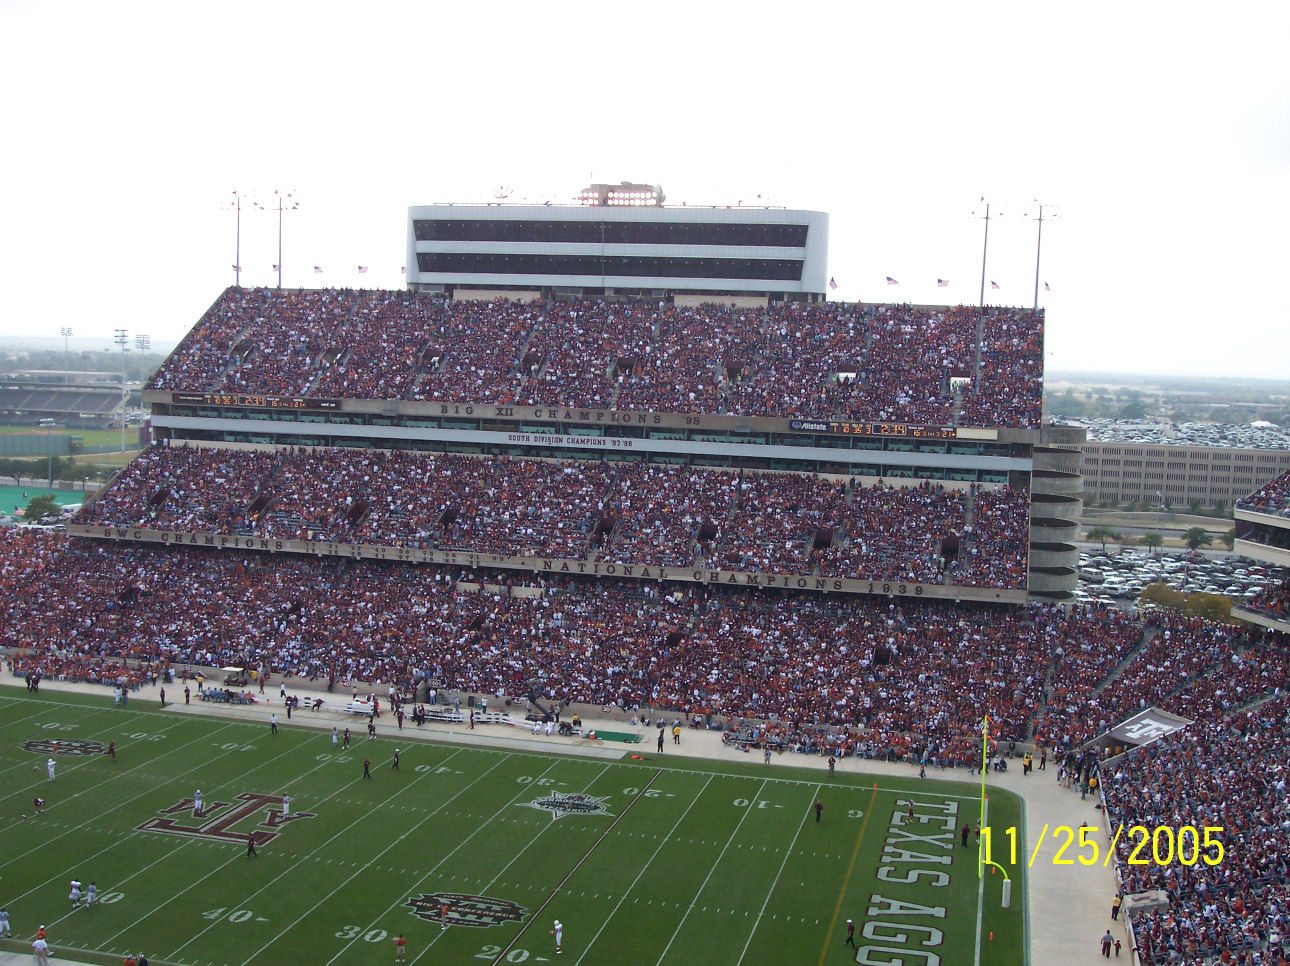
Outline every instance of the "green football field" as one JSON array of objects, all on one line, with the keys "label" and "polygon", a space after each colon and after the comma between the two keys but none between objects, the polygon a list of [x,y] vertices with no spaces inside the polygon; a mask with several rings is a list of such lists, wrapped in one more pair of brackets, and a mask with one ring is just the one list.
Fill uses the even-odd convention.
[{"label": "green football field", "polygon": [[[868,777],[774,764],[702,761],[633,750],[614,761],[365,737],[335,754],[327,731],[236,722],[164,711],[141,701],[116,709],[109,695],[28,694],[9,686],[0,691],[0,899],[9,910],[15,938],[0,949],[25,950],[38,925],[46,924],[54,954],[96,963],[119,963],[124,951],[144,951],[152,963],[198,966],[390,963],[399,932],[407,938],[407,963],[730,964],[916,963],[1009,965],[1025,963],[1024,868],[1010,868],[1015,887],[1010,910],[1001,909],[1002,875],[977,876],[977,849],[961,847],[956,829],[979,819],[979,802],[970,784]],[[1006,841],[1004,828],[1021,825],[1018,799],[996,789],[989,802],[995,843]],[[99,903],[88,909],[68,901],[70,880],[96,881]],[[57,740],[56,781],[47,781],[45,762]],[[857,950],[845,944],[847,918],[855,919]],[[556,919],[565,924],[560,954],[551,931]],[[206,808],[194,817],[191,798],[200,787]],[[47,800],[43,815],[31,814],[36,794]],[[116,762],[96,748],[116,741]],[[247,856],[247,834],[256,836],[257,856]],[[371,758],[373,779],[362,778],[364,756]]]},{"label": "green football field", "polygon": [[46,493],[52,493],[57,503],[63,506],[83,502],[85,498],[84,491],[56,489],[52,491],[43,485],[23,487],[0,486],[0,513],[13,514],[16,510],[25,509],[34,497]]}]

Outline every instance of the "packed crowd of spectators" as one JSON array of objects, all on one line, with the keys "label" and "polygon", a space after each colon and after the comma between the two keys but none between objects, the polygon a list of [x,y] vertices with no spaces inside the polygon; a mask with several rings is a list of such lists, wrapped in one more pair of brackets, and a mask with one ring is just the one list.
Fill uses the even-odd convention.
[{"label": "packed crowd of spectators", "polygon": [[116,657],[64,653],[54,649],[25,652],[15,652],[8,661],[11,676],[25,678],[29,675],[38,675],[42,679],[78,683],[89,683],[134,690],[165,673],[167,663],[163,660],[154,662],[142,661],[133,664]]},{"label": "packed crowd of spectators", "polygon": [[751,349],[759,338],[765,311],[706,305],[697,307],[665,307],[659,324],[660,338],[622,374],[615,408],[631,411],[664,411],[698,413],[718,413],[724,411],[725,399],[723,384],[738,377]]},{"label": "packed crowd of spectators", "polygon": [[1277,620],[1290,621],[1290,583],[1286,583],[1279,586],[1267,587],[1259,595],[1248,600],[1239,606],[1258,612]]},{"label": "packed crowd of spectators", "polygon": [[442,569],[276,555],[127,546],[23,531],[0,541],[0,583],[4,590],[0,644],[51,649],[66,657],[125,655],[133,659],[221,665],[262,662],[280,673],[391,681],[433,664],[436,675],[460,690],[514,693],[521,683],[540,678],[553,697],[858,729],[851,744],[873,751],[913,733],[945,755],[987,709],[1006,737],[1025,738],[1034,727],[1037,740],[1049,747],[1075,747],[1151,703],[1205,721],[1290,686],[1290,661],[1284,648],[1265,643],[1253,632],[1181,617],[1152,615],[1147,626],[1122,615],[1035,606],[1026,611],[930,601],[804,596],[702,585],[573,583],[536,598],[455,593],[455,578]]},{"label": "packed crowd of spectators", "polygon": [[[527,344],[530,334],[542,316],[540,304],[498,300],[490,302],[458,302],[441,304],[442,320],[432,332],[419,364],[422,374],[405,398],[458,403],[480,402],[497,404],[512,402],[528,367]],[[386,399],[393,394],[382,386],[375,395]]]},{"label": "packed crowd of spectators", "polygon": [[223,666],[262,663],[278,674],[388,682],[402,680],[419,667],[460,691],[519,694],[536,678],[549,696],[590,703],[671,708],[690,714],[739,715],[860,728],[870,746],[913,729],[947,742],[986,708],[1020,738],[1040,696],[1048,643],[1041,625],[1024,613],[1000,613],[949,604],[736,593],[688,585],[667,595],[657,584],[577,584],[537,597],[455,592],[455,576],[441,569],[225,551],[119,545],[41,534],[6,542],[2,571],[9,592],[0,605],[0,644],[55,652],[69,659],[116,659]]},{"label": "packed crowd of spectators", "polygon": [[453,302],[404,292],[229,290],[217,301],[148,383],[148,388],[262,394],[563,405],[588,408],[870,420],[939,425],[1038,426],[1042,383],[1042,316],[1025,310],[989,308],[981,320],[980,377],[976,373],[978,309],[791,302],[755,310],[712,305],[682,307],[649,301]]},{"label": "packed crowd of spectators", "polygon": [[[1287,793],[1287,764],[1290,760],[1290,700],[1283,694],[1253,711],[1189,727],[1127,754],[1102,780],[1111,822],[1148,828],[1194,826],[1202,837],[1206,826],[1221,827],[1222,861],[1212,865],[1207,862],[1129,865],[1130,835],[1120,841],[1117,857],[1125,891],[1164,890],[1170,899],[1166,910],[1131,917],[1142,963],[1199,966],[1217,961],[1275,966],[1290,948],[1290,797]],[[1191,835],[1184,836],[1188,854],[1193,848]],[[1215,849],[1206,846],[1201,854],[1213,858]]]},{"label": "packed crowd of spectators", "polygon": [[251,514],[258,495],[281,465],[281,455],[270,451],[225,449],[217,451],[195,448],[154,446],[141,453],[94,502],[84,508],[79,520],[86,523],[230,533],[249,533],[253,522]]},{"label": "packed crowd of spectators", "polygon": [[859,306],[839,303],[815,304],[790,303],[767,314],[761,333],[747,333],[738,363],[738,375],[729,387],[727,408],[729,412],[759,416],[781,416],[826,417],[835,415],[854,389],[854,375],[862,371],[866,330],[864,310]]},{"label": "packed crowd of spectators", "polygon": [[1290,517],[1290,471],[1286,471],[1255,491],[1237,502],[1236,506],[1241,509]]},{"label": "packed crowd of spectators", "polygon": [[530,341],[526,377],[519,390],[518,402],[525,405],[554,404],[601,409],[613,408],[613,398],[620,373],[640,360],[644,366],[656,349],[654,335],[658,317],[656,305],[646,302],[603,303],[579,300],[555,302],[547,307]]},{"label": "packed crowd of spectators", "polygon": [[200,391],[212,390],[220,383],[224,372],[231,363],[235,347],[241,344],[243,335],[260,318],[267,314],[270,295],[267,289],[230,288],[226,290],[198,322],[144,387],[151,389]]},{"label": "packed crowd of spectators", "polygon": [[[1256,628],[1220,624],[1158,611],[1146,618],[1146,642],[1131,656],[1120,673],[1095,692],[1088,684],[1121,661],[1143,636],[1134,639],[1133,625],[1122,618],[1110,619],[1097,638],[1106,653],[1075,655],[1068,649],[1057,664],[1053,682],[1053,696],[1036,730],[1053,745],[1074,747],[1106,730],[1109,726],[1153,705],[1189,718],[1223,713],[1234,700],[1237,705],[1290,685],[1290,667],[1283,659],[1283,651],[1246,651],[1260,636]],[[1216,701],[1213,680],[1228,685]]]},{"label": "packed crowd of spectators", "polygon": [[393,450],[284,448],[279,451],[154,445],[79,514],[76,522],[312,540],[584,560],[593,549],[605,561],[774,573],[802,574],[1014,588],[1025,587],[1028,514],[1028,493],[1012,487],[953,489],[930,483],[907,487],[839,481],[807,474],[739,472],[673,465],[585,460],[551,461]]},{"label": "packed crowd of spectators", "polygon": [[343,345],[338,329],[352,315],[357,303],[355,292],[320,290],[278,294],[268,302],[269,312],[265,318],[257,320],[233,351],[238,363],[229,369],[216,389],[234,392],[286,396],[311,393],[311,388],[320,373],[319,365],[324,359],[339,356]]},{"label": "packed crowd of spectators", "polygon": [[706,536],[710,542],[729,517],[740,478],[738,472],[713,470],[696,472],[677,465],[636,462],[615,466],[617,477],[612,510],[617,520],[597,558],[606,562],[686,567],[695,563],[696,543]]},{"label": "packed crowd of spectators", "polygon": [[321,373],[310,391],[313,396],[339,398],[404,398],[415,392],[417,377],[428,347],[447,339],[445,333],[447,312],[443,302],[419,297],[407,292],[389,291],[368,294],[358,304],[352,315],[335,334],[329,350],[319,360]]},{"label": "packed crowd of spectators", "polygon": [[929,481],[910,488],[879,483],[873,486],[853,489],[852,498],[844,513],[846,524],[841,541],[816,552],[822,574],[833,576],[858,576],[878,580],[900,580],[927,583],[942,583],[952,548],[945,541],[956,541],[966,526],[965,497],[962,491]]},{"label": "packed crowd of spectators", "polygon": [[[1023,310],[991,309],[984,320],[979,385],[963,391],[958,421],[965,425],[1004,425],[1038,428],[1043,382],[1043,324],[1041,315]],[[950,315],[976,317],[976,310],[959,306]]]},{"label": "packed crowd of spectators", "polygon": [[704,554],[704,565],[718,569],[775,573],[804,573],[809,571],[811,552],[818,534],[832,535],[842,524],[847,486],[826,478],[797,474],[755,473],[743,475],[736,489],[736,509]]},{"label": "packed crowd of spectators", "polygon": [[990,489],[973,486],[971,492],[973,504],[970,524],[966,527],[960,550],[950,568],[951,581],[956,585],[1021,588],[1026,587],[1029,534],[1029,491],[1008,485]]}]

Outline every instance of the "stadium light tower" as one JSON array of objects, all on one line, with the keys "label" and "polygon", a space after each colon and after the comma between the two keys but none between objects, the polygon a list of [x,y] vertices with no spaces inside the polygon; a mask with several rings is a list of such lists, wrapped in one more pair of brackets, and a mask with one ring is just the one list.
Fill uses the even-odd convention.
[{"label": "stadium light tower", "polygon": [[240,287],[240,274],[242,270],[240,262],[240,218],[242,207],[242,197],[237,190],[232,190],[233,201],[226,206],[221,206],[235,211],[235,259],[232,267],[235,274],[235,287]]},{"label": "stadium light tower", "polygon": [[[1035,218],[1037,225],[1036,259],[1033,310],[1037,312],[1038,302],[1040,263],[1040,256],[1042,240],[1042,227],[1045,220],[1045,206],[1036,200],[1034,202],[1038,207],[1038,213]],[[1051,212],[1047,216],[1047,220],[1051,221],[1056,219],[1057,215]],[[1024,215],[1029,218],[1028,212]]]},{"label": "stadium light tower", "polygon": [[585,206],[661,207],[666,199],[663,190],[659,185],[636,184],[624,181],[617,185],[605,184],[593,184],[581,190],[576,197],[578,204]]},{"label": "stadium light tower", "polygon": [[272,209],[256,202],[256,206],[262,210],[276,210],[278,217],[278,261],[274,267],[277,273],[277,288],[282,289],[282,252],[283,230],[283,211],[298,210],[299,205],[292,192],[283,193],[275,188],[274,195],[277,203]]},{"label": "stadium light tower", "polygon": [[[989,223],[991,219],[991,206],[982,195],[980,201],[984,206],[983,220],[984,224],[982,263],[979,300],[979,308],[975,339],[975,354],[972,387],[973,395],[978,395],[980,391],[981,365],[981,356],[984,333],[984,293],[985,289]],[[971,214],[976,215],[975,211]]]},{"label": "stadium light tower", "polygon": [[65,326],[60,328],[60,333],[65,341],[65,378],[70,385],[70,365],[69,340],[73,333],[71,327]]},{"label": "stadium light tower", "polygon": [[45,430],[45,442],[47,453],[47,460],[49,487],[49,492],[53,493],[52,452],[52,430],[57,422],[52,418],[43,418],[39,420],[39,426]]},{"label": "stadium light tower", "polygon": [[121,439],[121,452],[125,453],[125,436],[126,414],[128,395],[128,390],[126,386],[126,356],[129,350],[128,343],[128,331],[124,328],[115,328],[114,342],[120,347],[122,354],[122,386]]}]

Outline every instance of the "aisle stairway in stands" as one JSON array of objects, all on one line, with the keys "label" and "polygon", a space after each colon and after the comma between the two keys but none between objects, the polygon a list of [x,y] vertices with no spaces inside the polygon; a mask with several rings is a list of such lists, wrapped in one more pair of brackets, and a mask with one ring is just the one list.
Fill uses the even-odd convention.
[{"label": "aisle stairway in stands", "polygon": [[1122,659],[1106,678],[1095,686],[1089,694],[1090,698],[1098,695],[1107,687],[1116,680],[1121,677],[1126,669],[1160,632],[1160,628],[1147,626],[1144,630],[1141,640],[1132,648],[1125,653]]}]

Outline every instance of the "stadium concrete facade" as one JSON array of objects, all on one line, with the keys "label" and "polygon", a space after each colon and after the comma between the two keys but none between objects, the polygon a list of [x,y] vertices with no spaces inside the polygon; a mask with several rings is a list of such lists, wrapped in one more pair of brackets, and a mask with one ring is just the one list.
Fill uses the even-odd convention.
[{"label": "stadium concrete facade", "polygon": [[1204,507],[1226,508],[1290,467],[1290,450],[1259,450],[1246,448],[1088,440],[1078,446],[1082,455],[1085,492],[1089,503],[1124,505],[1146,503],[1155,506],[1163,501],[1174,508],[1197,503]]}]

